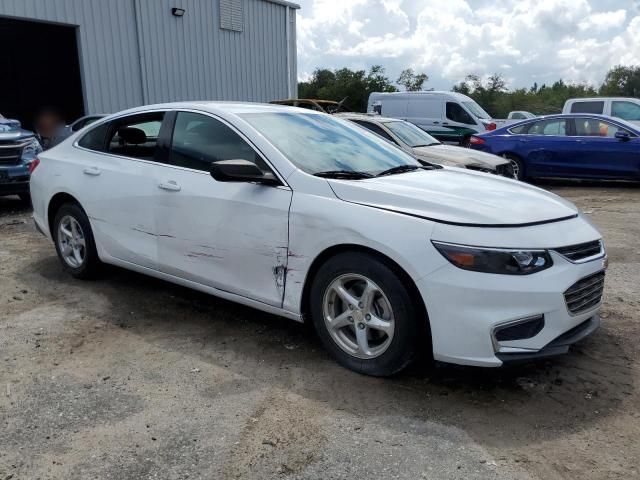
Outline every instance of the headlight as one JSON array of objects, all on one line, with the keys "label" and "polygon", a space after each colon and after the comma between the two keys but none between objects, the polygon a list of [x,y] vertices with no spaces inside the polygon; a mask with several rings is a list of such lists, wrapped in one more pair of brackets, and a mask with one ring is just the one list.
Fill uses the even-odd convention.
[{"label": "headlight", "polygon": [[454,265],[459,268],[472,271],[497,274],[520,275],[530,274],[544,270],[552,266],[553,262],[547,250],[533,250],[499,249],[466,246],[436,242],[431,242],[441,254]]}]

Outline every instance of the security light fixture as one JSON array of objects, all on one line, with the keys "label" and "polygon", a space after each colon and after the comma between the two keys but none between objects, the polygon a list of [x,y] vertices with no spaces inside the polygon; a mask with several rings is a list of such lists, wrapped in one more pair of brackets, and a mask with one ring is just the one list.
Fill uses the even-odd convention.
[{"label": "security light fixture", "polygon": [[174,7],[171,11],[173,16],[180,17],[184,16],[185,12],[185,9],[181,8]]}]

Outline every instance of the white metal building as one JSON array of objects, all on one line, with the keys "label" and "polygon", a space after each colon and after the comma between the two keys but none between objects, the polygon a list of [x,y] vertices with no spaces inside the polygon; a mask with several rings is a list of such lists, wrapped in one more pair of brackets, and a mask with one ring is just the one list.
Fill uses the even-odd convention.
[{"label": "white metal building", "polygon": [[134,106],[159,102],[186,100],[223,100],[266,101],[297,96],[296,48],[296,4],[283,0],[1,0],[0,5],[0,44],[4,53],[0,68],[0,114],[21,120],[28,127],[35,111],[44,106],[59,108],[69,121],[85,113],[108,113]]}]

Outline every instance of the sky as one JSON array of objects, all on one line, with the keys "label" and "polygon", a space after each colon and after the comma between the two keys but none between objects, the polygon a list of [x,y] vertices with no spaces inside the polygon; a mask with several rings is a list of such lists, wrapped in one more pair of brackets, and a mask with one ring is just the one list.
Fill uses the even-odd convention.
[{"label": "sky", "polygon": [[484,77],[498,72],[506,78],[510,88],[529,87],[534,84],[552,83],[560,78],[570,82],[587,82],[599,86],[609,68],[619,64],[627,65],[640,64],[640,0],[298,0],[293,0],[302,7],[297,13],[298,77],[304,82],[317,67],[364,69],[376,64],[384,66],[390,79],[395,80],[403,69],[411,67],[414,71],[428,73],[429,79],[424,88],[449,89],[470,73]]}]

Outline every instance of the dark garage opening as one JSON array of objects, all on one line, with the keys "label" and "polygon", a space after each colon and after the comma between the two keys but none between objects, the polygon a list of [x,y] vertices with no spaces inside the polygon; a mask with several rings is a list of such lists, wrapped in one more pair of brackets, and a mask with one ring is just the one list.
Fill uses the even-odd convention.
[{"label": "dark garage opening", "polygon": [[0,17],[0,45],[2,45],[2,58],[0,62],[0,113],[6,117],[20,120],[25,128],[32,130],[35,115],[44,108],[52,108],[57,110],[68,124],[84,114],[84,109],[77,40],[76,35],[76,27],[58,25]]}]

